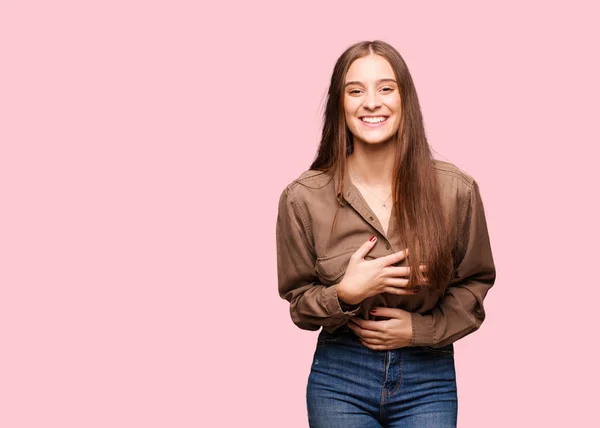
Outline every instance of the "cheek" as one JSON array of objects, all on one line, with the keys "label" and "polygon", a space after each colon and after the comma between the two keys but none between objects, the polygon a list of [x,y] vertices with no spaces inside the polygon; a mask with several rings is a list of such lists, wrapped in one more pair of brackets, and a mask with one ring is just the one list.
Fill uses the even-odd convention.
[{"label": "cheek", "polygon": [[352,111],[351,107],[348,103],[344,103],[343,108],[344,108],[344,112],[345,116],[347,119],[351,117],[351,111]]},{"label": "cheek", "polygon": [[346,105],[344,105],[344,112],[346,123],[349,128],[351,128],[355,126],[355,118],[352,112],[351,106],[350,106]]},{"label": "cheek", "polygon": [[402,108],[401,104],[401,100],[399,96],[398,96],[393,100],[392,105],[392,107],[398,114],[401,113]]},{"label": "cheek", "polygon": [[343,106],[346,117],[352,117],[360,106],[360,101],[357,101],[357,99],[353,97],[345,97],[343,104]]},{"label": "cheek", "polygon": [[400,100],[398,100],[393,107],[395,114],[395,122],[394,124],[396,127],[399,126],[400,120],[401,122],[402,112],[402,108]]},{"label": "cheek", "polygon": [[393,126],[394,132],[398,130],[400,126],[401,117],[400,114],[398,114],[394,122]]},{"label": "cheek", "polygon": [[357,125],[356,124],[351,116],[350,117],[346,116],[346,121],[345,119],[346,125],[346,126],[348,129],[352,134],[356,134],[358,131]]}]

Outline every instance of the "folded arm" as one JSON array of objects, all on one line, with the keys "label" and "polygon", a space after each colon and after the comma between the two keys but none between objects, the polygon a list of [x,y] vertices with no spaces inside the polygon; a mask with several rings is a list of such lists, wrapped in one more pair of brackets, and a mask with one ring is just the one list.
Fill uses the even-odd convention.
[{"label": "folded arm", "polygon": [[322,326],[334,329],[346,323],[349,319],[360,311],[360,305],[347,305],[339,300],[337,294],[337,284],[328,286],[318,283],[315,267],[316,256],[310,224],[300,203],[295,198],[293,186],[291,185],[285,188],[280,197],[276,229],[277,255],[278,289],[280,297],[290,302],[290,313],[292,320],[299,328],[307,330],[317,330]]}]

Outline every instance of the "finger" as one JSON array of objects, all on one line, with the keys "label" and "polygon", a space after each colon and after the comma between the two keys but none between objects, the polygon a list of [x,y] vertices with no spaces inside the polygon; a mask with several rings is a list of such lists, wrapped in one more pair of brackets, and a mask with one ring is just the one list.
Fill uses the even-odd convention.
[{"label": "finger", "polygon": [[348,327],[358,335],[360,332],[360,327],[351,319],[347,324]]},{"label": "finger", "polygon": [[351,318],[351,322],[348,323],[351,328],[356,332],[354,333],[361,333],[362,335],[363,329],[363,322],[365,322],[365,320],[361,318],[356,317],[352,317],[354,318]]},{"label": "finger", "polygon": [[[410,267],[408,266],[388,266],[383,269],[383,272],[388,276],[408,276],[410,273]],[[425,272],[428,270],[426,265],[421,264],[419,268],[421,272]]]},{"label": "finger", "polygon": [[409,282],[409,280],[405,278],[385,278],[382,283],[386,286],[398,287],[402,287],[406,288]]},{"label": "finger", "polygon": [[408,253],[408,249],[407,249],[385,256],[379,258],[380,261],[384,263],[385,266],[391,265],[405,259]]},{"label": "finger", "polygon": [[[365,331],[377,332],[380,334],[384,332],[385,324],[384,324],[386,320],[381,321],[377,321],[360,319],[355,325],[354,327],[363,335]],[[360,322],[360,325],[357,323]]]},{"label": "finger", "polygon": [[353,317],[348,324],[349,328],[350,328],[358,335],[363,335],[365,330],[364,326],[365,320],[361,318],[355,317]]},{"label": "finger", "polygon": [[408,267],[400,266],[402,267],[389,266],[382,269],[384,275],[391,277],[404,276],[408,276],[410,273],[410,268]]},{"label": "finger", "polygon": [[364,342],[368,343],[372,345],[378,345],[382,344],[386,342],[386,339],[384,339],[378,336],[373,332],[367,332],[358,337]]},{"label": "finger", "polygon": [[360,327],[356,325],[354,325],[350,327],[358,337],[371,340],[371,339],[376,340],[383,340],[382,334],[384,334],[380,331],[378,331],[366,329]]},{"label": "finger", "polygon": [[388,347],[384,345],[377,345],[368,343],[360,339],[359,338],[359,342],[370,349],[375,350],[388,350]]},{"label": "finger", "polygon": [[358,249],[358,250],[350,257],[355,259],[356,260],[364,259],[364,258],[374,246],[377,241],[377,237],[376,236],[372,236],[369,240],[362,244]]},{"label": "finger", "polygon": [[348,323],[349,327],[359,339],[362,339],[374,344],[382,343],[384,341],[381,337],[382,332],[378,331],[370,330],[362,328],[355,324],[351,322],[352,323]]},{"label": "finger", "polygon": [[418,294],[420,290],[419,288],[410,288],[390,287],[386,287],[381,291],[383,292],[395,295],[411,295]]},{"label": "finger", "polygon": [[364,336],[366,330],[360,327],[360,326],[353,322],[349,322],[348,324],[349,328],[353,331],[356,336],[360,338]]}]

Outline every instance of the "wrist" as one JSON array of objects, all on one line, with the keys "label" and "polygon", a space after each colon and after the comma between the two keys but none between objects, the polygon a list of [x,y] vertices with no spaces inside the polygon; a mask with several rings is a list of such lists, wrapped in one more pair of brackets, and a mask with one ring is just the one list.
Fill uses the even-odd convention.
[{"label": "wrist", "polygon": [[355,306],[359,304],[363,300],[360,297],[348,295],[346,289],[343,279],[337,286],[337,296],[340,303],[351,306]]}]

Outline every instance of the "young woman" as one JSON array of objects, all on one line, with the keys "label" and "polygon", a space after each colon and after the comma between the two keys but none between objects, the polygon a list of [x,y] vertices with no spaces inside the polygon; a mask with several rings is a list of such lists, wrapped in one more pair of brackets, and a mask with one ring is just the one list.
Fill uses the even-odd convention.
[{"label": "young woman", "polygon": [[381,41],[364,41],[348,48],[337,61],[331,78],[319,151],[311,167],[285,188],[281,194],[276,229],[279,295],[290,303],[291,320],[301,329],[320,330],[307,387],[308,420],[311,427],[455,427],[458,415],[453,342],[478,329],[485,317],[483,300],[495,281],[495,270],[479,188],[475,180],[454,165],[433,159],[425,134],[421,111],[412,78],[402,56],[390,45]]}]

